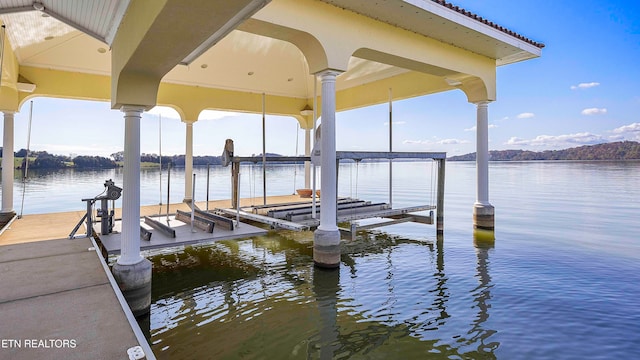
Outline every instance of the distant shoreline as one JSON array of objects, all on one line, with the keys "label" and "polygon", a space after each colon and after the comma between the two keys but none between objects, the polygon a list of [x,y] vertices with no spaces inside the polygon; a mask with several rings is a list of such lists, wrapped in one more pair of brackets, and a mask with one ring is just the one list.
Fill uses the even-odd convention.
[{"label": "distant shoreline", "polygon": [[[562,150],[549,150],[538,152],[523,150],[495,150],[489,151],[489,161],[595,161],[628,160],[640,160],[640,143],[633,141],[617,142],[576,147]],[[476,161],[476,153],[470,153],[464,155],[448,157],[448,161]]]},{"label": "distant shoreline", "polygon": [[[616,142],[583,146],[559,150],[549,150],[538,152],[523,150],[489,150],[489,161],[494,162],[537,161],[618,161],[623,160],[628,161],[640,160],[640,143],[635,141]],[[44,151],[29,153],[29,169],[63,169],[67,168],[82,169],[106,169],[119,168],[123,166],[122,153],[112,154],[112,158],[97,156],[78,156],[72,159],[68,156],[52,155]],[[168,166],[177,167],[184,167],[185,161],[185,155],[162,156],[162,160],[157,154],[141,154],[141,168],[150,168],[159,167],[161,162],[164,169]],[[221,156],[206,156],[193,156],[193,166],[218,165],[222,164]],[[22,149],[14,154],[14,169],[19,170],[23,169],[26,150]],[[446,161],[476,161],[476,152],[467,154],[449,157]],[[282,155],[267,153],[268,157]],[[410,158],[396,161],[412,161]],[[364,161],[368,162],[378,162],[376,161]]]}]

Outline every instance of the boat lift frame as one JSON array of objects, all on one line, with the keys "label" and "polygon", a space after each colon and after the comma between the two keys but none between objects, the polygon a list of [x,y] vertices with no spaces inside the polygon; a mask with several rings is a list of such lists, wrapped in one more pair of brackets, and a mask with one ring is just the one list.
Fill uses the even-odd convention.
[{"label": "boat lift frame", "polygon": [[[319,226],[319,221],[315,218],[301,220],[297,222],[265,216],[260,216],[240,210],[239,201],[239,177],[240,163],[245,162],[257,163],[276,162],[292,163],[310,161],[310,156],[278,156],[266,157],[262,156],[246,157],[232,156],[230,159],[232,175],[232,196],[231,203],[235,213],[250,220],[262,222],[268,224],[274,228],[283,228],[295,230],[304,230]],[[394,159],[432,159],[438,163],[437,179],[436,220],[436,231],[439,236],[444,233],[444,193],[446,152],[381,152],[359,151],[336,151],[336,158],[337,165],[342,160],[352,160],[358,162],[364,160],[386,159],[390,161]],[[385,222],[359,226],[352,223],[350,229],[340,229],[343,234],[348,235],[353,239],[357,230],[363,230],[405,222],[415,222],[429,224],[434,222],[432,211],[429,216],[413,214],[415,212],[434,209],[434,206],[428,205],[394,209],[389,206],[369,211],[355,212],[348,214],[337,214],[337,221],[342,222],[379,217],[391,220]],[[231,214],[232,210],[223,210],[227,215]],[[280,204],[273,204],[272,208],[277,208]],[[266,195],[266,181],[263,190]],[[391,185],[389,197],[391,200]]]}]

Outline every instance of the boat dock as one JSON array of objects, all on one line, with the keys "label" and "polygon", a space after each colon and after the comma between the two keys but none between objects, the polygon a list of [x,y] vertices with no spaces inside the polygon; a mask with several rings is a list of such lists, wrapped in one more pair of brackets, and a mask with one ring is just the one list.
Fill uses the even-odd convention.
[{"label": "boat dock", "polygon": [[[0,234],[0,285],[0,312],[3,316],[0,332],[0,359],[10,359],[62,358],[67,359],[155,359],[144,334],[123,297],[94,239],[78,235],[70,240],[69,233],[82,218],[86,211],[73,211],[56,213],[26,215],[9,223]],[[160,208],[155,205],[141,207],[141,216],[156,216]],[[186,203],[169,205],[169,212],[186,211],[190,209]],[[256,227],[242,223],[238,229],[243,230],[242,236],[252,236],[247,230],[255,231]],[[272,202],[292,201],[293,196],[269,197]],[[227,201],[210,202],[209,206],[229,207],[231,202]],[[252,199],[243,199],[242,204],[248,206],[256,202]],[[120,216],[121,209],[115,209],[116,216]],[[196,203],[204,209],[207,203]]]},{"label": "boat dock", "polygon": [[[117,285],[105,260],[105,255],[119,253],[120,242],[121,208],[114,210],[113,233],[100,235],[100,222],[94,222],[93,230],[98,240],[83,234],[81,230],[73,236],[69,233],[78,223],[82,223],[86,211],[26,215],[9,223],[0,234],[0,288],[4,289],[0,297],[0,311],[3,315],[3,324],[1,336],[0,358],[24,359],[43,358],[85,359],[90,358],[118,358],[155,359],[144,335]],[[240,221],[245,220],[266,224],[271,227],[305,231],[317,226],[317,219],[313,216],[314,207],[319,217],[320,202],[294,195],[267,197],[265,205],[263,198],[239,199],[239,209],[232,209],[231,200],[226,200],[194,203],[200,220],[190,222],[191,205],[185,203],[141,206],[141,233],[148,232],[149,240],[141,240],[141,250],[181,246],[198,243],[264,235],[268,230]],[[393,210],[387,203],[373,203],[356,199],[339,199],[339,220],[346,221],[376,217],[388,219],[387,223],[410,221],[433,223],[433,215],[419,215],[414,212],[432,210],[432,206],[418,206]],[[206,228],[208,214],[218,214],[223,220]],[[352,236],[356,230],[355,224],[349,229],[341,229]]]}]

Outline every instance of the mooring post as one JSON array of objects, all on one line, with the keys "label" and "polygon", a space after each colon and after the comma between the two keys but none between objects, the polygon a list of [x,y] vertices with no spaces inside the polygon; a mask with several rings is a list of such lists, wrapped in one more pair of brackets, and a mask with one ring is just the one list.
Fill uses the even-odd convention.
[{"label": "mooring post", "polygon": [[441,158],[443,159],[438,159],[438,169],[437,192],[437,201],[436,220],[436,224],[437,234],[443,234],[444,230],[444,196],[445,174],[445,168],[446,158]]},{"label": "mooring post", "polygon": [[210,165],[208,162],[207,166],[207,170],[206,189],[206,210],[208,213],[209,209],[209,191],[210,183],[209,185],[210,179]]}]

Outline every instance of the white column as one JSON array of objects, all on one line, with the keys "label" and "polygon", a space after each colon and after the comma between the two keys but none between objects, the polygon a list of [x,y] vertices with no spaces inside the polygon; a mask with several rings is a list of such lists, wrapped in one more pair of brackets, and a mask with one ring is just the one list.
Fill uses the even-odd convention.
[{"label": "white column", "polygon": [[2,213],[9,213],[13,212],[13,197],[14,165],[14,112],[4,112],[3,148],[2,165]]},{"label": "white column", "polygon": [[[305,161],[304,165],[305,165],[304,169],[305,188],[310,190],[311,186],[310,163],[309,161]],[[311,152],[311,129],[305,129],[305,156],[310,156]]]},{"label": "white column", "polygon": [[192,201],[192,196],[193,186],[192,182],[193,174],[193,122],[186,122],[186,137],[185,160],[185,191],[184,202]]},{"label": "white column", "polygon": [[341,251],[340,246],[340,234],[337,224],[336,214],[337,206],[337,179],[335,119],[336,101],[335,84],[338,71],[327,70],[317,74],[321,77],[322,91],[321,141],[320,154],[321,176],[321,200],[320,223],[314,234],[314,246],[313,250],[314,262],[316,266],[327,268],[339,268]]},{"label": "white column", "polygon": [[477,105],[477,124],[476,157],[477,179],[477,191],[476,204],[481,205],[489,205],[489,190],[488,167],[488,160],[489,156],[488,145],[488,102],[480,102],[475,104]]},{"label": "white column", "polygon": [[495,212],[494,208],[489,202],[489,187],[488,164],[489,160],[488,141],[488,101],[477,102],[477,141],[476,148],[477,188],[477,194],[476,201],[473,208],[473,225],[475,229],[489,230],[493,232],[495,221],[494,216]]},{"label": "white column", "polygon": [[337,197],[336,180],[337,171],[336,162],[336,148],[335,117],[336,101],[335,86],[336,78],[339,73],[335,71],[328,70],[320,73],[322,94],[321,139],[321,209],[319,230],[326,231],[338,231],[336,220]]},{"label": "white column", "polygon": [[120,110],[124,112],[125,126],[124,161],[123,178],[121,254],[117,264],[124,265],[132,265],[138,263],[144,259],[140,254],[140,125],[141,115],[144,109],[142,106],[135,106],[125,105]]}]

